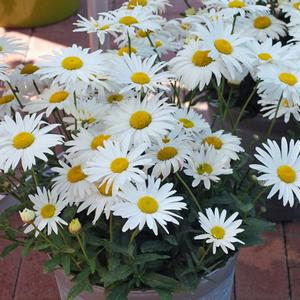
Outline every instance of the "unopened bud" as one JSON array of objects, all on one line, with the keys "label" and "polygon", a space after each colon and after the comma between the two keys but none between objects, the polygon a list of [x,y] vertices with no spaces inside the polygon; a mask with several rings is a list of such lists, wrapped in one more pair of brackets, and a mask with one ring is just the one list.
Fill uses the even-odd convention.
[{"label": "unopened bud", "polygon": [[266,213],[267,210],[265,206],[261,206],[260,210],[261,212],[262,213]]},{"label": "unopened bud", "polygon": [[259,135],[255,134],[252,135],[253,140],[257,141],[261,140],[260,139]]},{"label": "unopened bud", "polygon": [[257,176],[255,175],[251,175],[250,178],[253,182],[257,182]]},{"label": "unopened bud", "polygon": [[79,234],[82,228],[82,226],[78,219],[79,218],[76,218],[72,220],[69,224],[68,228],[70,233],[74,235]]},{"label": "unopened bud", "polygon": [[196,13],[196,12],[195,8],[191,7],[185,10],[185,15],[188,16],[195,15]]},{"label": "unopened bud", "polygon": [[22,211],[19,211],[20,218],[21,218],[23,222],[27,224],[31,224],[34,220],[36,216],[34,211],[26,208]]}]

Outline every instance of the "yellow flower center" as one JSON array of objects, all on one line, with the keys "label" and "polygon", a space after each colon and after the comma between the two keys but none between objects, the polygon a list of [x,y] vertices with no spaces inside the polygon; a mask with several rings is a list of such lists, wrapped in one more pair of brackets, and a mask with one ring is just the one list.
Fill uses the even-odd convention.
[{"label": "yellow flower center", "polygon": [[300,2],[296,2],[293,4],[293,8],[299,11],[300,11]]},{"label": "yellow flower center", "polygon": [[128,166],[129,166],[129,162],[128,162],[127,158],[119,157],[121,158],[117,158],[112,161],[110,167],[111,171],[115,173],[121,173],[126,170],[127,170]]},{"label": "yellow flower center", "polygon": [[35,73],[39,68],[33,64],[26,64],[26,66],[25,64],[23,68],[22,68],[20,73],[24,75],[27,75]]},{"label": "yellow flower center", "polygon": [[92,117],[89,118],[85,120],[88,124],[91,124],[96,122],[96,118]]},{"label": "yellow flower center", "polygon": [[283,165],[279,167],[278,166],[277,173],[278,176],[283,182],[287,183],[291,183],[295,182],[295,181],[297,177],[296,171],[291,167],[287,165]]},{"label": "yellow flower center", "polygon": [[242,8],[246,6],[246,3],[242,1],[238,0],[232,0],[234,1],[230,1],[228,4],[228,7],[231,8]]},{"label": "yellow flower center", "polygon": [[[125,54],[123,53],[129,54],[130,50],[129,47],[123,47],[118,50],[118,54],[119,56],[123,56]],[[138,51],[133,47],[131,47],[131,53],[135,53]]]},{"label": "yellow flower center", "polygon": [[99,25],[98,23],[95,27],[100,30],[102,31],[110,28],[110,25],[107,24],[103,26],[99,26]]},{"label": "yellow flower center", "polygon": [[288,108],[289,107],[289,103],[288,99],[283,99],[282,102],[282,106]]},{"label": "yellow flower center", "polygon": [[214,238],[219,239],[223,239],[225,235],[225,231],[224,228],[223,228],[220,226],[215,226],[211,229],[211,233]]},{"label": "yellow flower center", "polygon": [[158,48],[162,46],[162,42],[158,40],[157,42],[156,40],[155,47]]},{"label": "yellow flower center", "polygon": [[105,135],[101,134],[97,136],[93,138],[93,139],[90,146],[93,150],[95,150],[99,147],[103,147],[104,145],[104,141],[108,140],[111,136],[109,135]]},{"label": "yellow flower center", "polygon": [[138,22],[138,21],[135,17],[131,16],[125,16],[119,19],[119,23],[127,26],[131,26],[131,25],[139,23]]},{"label": "yellow flower center", "polygon": [[28,132],[22,132],[18,134],[13,138],[13,146],[17,149],[25,149],[29,147],[34,143],[35,139],[34,135],[32,133]]},{"label": "yellow flower center", "polygon": [[185,118],[181,118],[180,117],[179,122],[182,123],[184,128],[192,128],[194,127],[194,123],[192,121]]},{"label": "yellow flower center", "polygon": [[284,83],[290,86],[294,86],[298,81],[297,77],[291,73],[281,73],[279,76],[279,80]]},{"label": "yellow flower center", "polygon": [[156,212],[157,212],[159,206],[157,200],[154,198],[150,196],[143,196],[145,197],[141,197],[138,201],[137,204],[140,210],[144,213],[148,214],[152,214]]},{"label": "yellow flower center", "polygon": [[107,100],[109,103],[118,102],[122,101],[124,98],[124,96],[120,94],[112,94],[114,95],[110,95],[107,99]]},{"label": "yellow flower center", "polygon": [[144,84],[148,84],[150,82],[150,78],[146,73],[142,72],[138,72],[134,73],[131,77],[131,79],[134,83],[144,85]]},{"label": "yellow flower center", "polygon": [[72,183],[76,183],[83,180],[87,177],[83,172],[80,165],[76,166],[75,166],[71,168],[70,168],[67,174],[68,181]]},{"label": "yellow flower center", "polygon": [[157,154],[157,158],[162,161],[168,160],[176,156],[178,152],[177,149],[171,146],[167,146],[159,150],[159,152]]},{"label": "yellow flower center", "polygon": [[112,195],[113,184],[111,184],[107,192],[106,193],[107,182],[107,181],[99,187],[98,188],[99,193],[104,196],[108,196],[111,197]]},{"label": "yellow flower center", "polygon": [[272,56],[268,53],[262,53],[258,54],[258,56],[261,60],[268,61],[272,59]]},{"label": "yellow flower center", "polygon": [[183,23],[179,26],[184,30],[186,30],[190,29],[191,26],[189,24]]},{"label": "yellow flower center", "polygon": [[165,143],[165,144],[170,142],[170,138],[164,137],[163,139],[162,137],[162,142]]},{"label": "yellow flower center", "polygon": [[197,169],[198,174],[201,175],[206,174],[204,173],[211,174],[213,170],[213,169],[211,165],[207,163],[202,163],[204,164],[200,164]]},{"label": "yellow flower center", "polygon": [[56,92],[51,95],[49,99],[49,102],[52,103],[59,103],[65,101],[69,95],[69,93],[65,91],[61,90],[61,91]]},{"label": "yellow flower center", "polygon": [[269,18],[271,17],[265,16],[260,16],[256,18],[255,18],[253,22],[253,26],[257,29],[264,29],[269,27],[272,23],[271,19]]},{"label": "yellow flower center", "polygon": [[130,0],[128,3],[128,9],[132,9],[137,6],[143,6],[143,7],[147,5],[148,3],[148,1],[146,0]]},{"label": "yellow flower center", "polygon": [[217,39],[216,41],[215,39],[214,45],[215,47],[220,53],[228,55],[232,53],[233,51],[233,49],[231,43],[224,39]]},{"label": "yellow flower center", "polygon": [[80,69],[83,65],[83,61],[78,57],[74,56],[70,56],[63,59],[62,63],[62,67],[67,70],[76,70]]},{"label": "yellow flower center", "polygon": [[[145,31],[141,29],[139,29],[136,33],[137,36],[142,38],[146,38],[147,37],[147,31]],[[149,35],[151,33],[149,32],[148,32]]]},{"label": "yellow flower center", "polygon": [[209,52],[210,51],[203,51],[199,50],[195,52],[192,58],[192,62],[195,66],[200,67],[204,67],[210,64],[213,60],[212,58],[208,56]]},{"label": "yellow flower center", "polygon": [[47,204],[42,207],[40,212],[41,216],[45,219],[51,218],[55,215],[56,209],[56,207],[52,204]]},{"label": "yellow flower center", "polygon": [[145,128],[149,126],[152,121],[152,117],[148,112],[144,111],[137,111],[131,115],[129,122],[131,127],[132,127],[137,130],[140,130]]},{"label": "yellow flower center", "polygon": [[15,96],[13,94],[10,94],[0,97],[0,105],[6,104],[9,103],[15,99]]},{"label": "yellow flower center", "polygon": [[218,150],[222,148],[223,144],[223,143],[220,138],[213,136],[209,136],[205,138],[202,142],[204,144],[206,143],[207,144],[214,147],[214,148]]}]

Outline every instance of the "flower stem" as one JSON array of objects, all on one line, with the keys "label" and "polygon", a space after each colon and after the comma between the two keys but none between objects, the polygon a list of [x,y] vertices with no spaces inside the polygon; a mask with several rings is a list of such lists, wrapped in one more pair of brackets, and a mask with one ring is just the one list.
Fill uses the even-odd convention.
[{"label": "flower stem", "polygon": [[39,88],[38,87],[35,81],[36,80],[33,80],[33,84],[38,94],[40,94]]},{"label": "flower stem", "polygon": [[130,239],[129,244],[131,244],[135,238],[139,233],[140,231],[138,227],[133,231],[133,232]]},{"label": "flower stem", "polygon": [[81,238],[79,234],[77,234],[76,237],[80,246],[82,252],[87,262],[89,262],[89,260],[86,252],[84,248],[84,246],[82,242]]},{"label": "flower stem", "polygon": [[183,185],[190,195],[195,204],[199,210],[200,211],[202,211],[200,204],[199,204],[197,199],[196,197],[190,188],[186,183],[182,177],[180,176],[178,172],[176,173],[175,174],[178,179]]},{"label": "flower stem", "polygon": [[20,99],[17,94],[17,93],[8,80],[7,83],[11,90],[14,96],[19,104],[21,108],[24,108],[23,104],[21,103]]},{"label": "flower stem", "polygon": [[131,41],[130,36],[128,31],[127,31],[128,45],[129,53],[130,58],[132,53]]},{"label": "flower stem", "polygon": [[38,180],[34,169],[32,166],[31,172],[32,176],[35,186],[36,190],[37,190],[39,183],[38,185]]},{"label": "flower stem", "polygon": [[234,33],[235,25],[236,25],[236,21],[238,14],[235,14],[233,17],[233,21],[231,33],[232,35]]}]

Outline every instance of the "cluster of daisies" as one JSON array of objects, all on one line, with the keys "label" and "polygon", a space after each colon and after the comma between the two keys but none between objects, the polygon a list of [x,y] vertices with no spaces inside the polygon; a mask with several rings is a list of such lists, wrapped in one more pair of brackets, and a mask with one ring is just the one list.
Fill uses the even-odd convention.
[{"label": "cluster of daisies", "polygon": [[[99,19],[87,19],[80,17],[75,30],[98,34],[100,46],[114,42],[114,49],[91,51],[76,45],[57,51],[34,64],[19,65],[9,74],[3,74],[4,64],[0,69],[6,90],[0,99],[0,169],[5,173],[18,168],[34,171],[39,160],[47,162],[50,156],[57,158],[57,166],[51,169],[55,175],[50,189],[37,185],[36,194],[28,195],[33,207],[21,214],[24,220],[34,212],[32,222],[26,227],[25,233],[36,229],[58,234],[58,226],[68,225],[61,217],[62,210],[75,205],[78,211],[93,216],[93,225],[101,218],[109,219],[118,216],[124,219],[123,231],[148,228],[157,236],[160,227],[168,233],[168,223],[179,224],[182,210],[189,209],[189,200],[177,194],[173,181],[180,182],[187,187],[184,177],[191,181],[190,191],[198,189],[209,190],[225,176],[233,173],[232,164],[244,150],[239,137],[221,130],[213,131],[200,113],[191,106],[181,108],[179,87],[195,92],[201,92],[213,81],[217,86],[225,79],[230,82],[241,82],[248,73],[258,82],[258,91],[265,114],[271,118],[283,116],[287,121],[292,114],[298,121],[300,98],[300,71],[298,64],[300,53],[297,17],[300,13],[296,2],[288,2],[278,8],[291,18],[290,27],[271,14],[268,6],[256,5],[252,0],[206,0],[203,9],[183,18],[167,20],[160,15],[170,3],[166,0],[130,0],[117,10],[99,14]],[[300,142],[291,141],[289,146],[284,138],[280,148],[275,141],[268,141],[256,156],[260,163],[250,166],[263,174],[258,178],[266,186],[272,186],[269,197],[278,192],[284,203],[294,204],[294,195],[300,200],[300,160],[299,156]],[[212,244],[213,254],[219,246],[227,254],[227,248],[234,250],[234,242],[244,243],[236,237],[243,229],[238,214],[211,208],[199,212],[199,222],[205,233],[194,237]],[[1,49],[20,48],[15,42],[4,37],[0,42]],[[289,33],[293,38],[291,43],[286,45],[273,41]],[[164,54],[177,53],[169,62],[164,61]],[[200,201],[194,196],[200,210]]]}]

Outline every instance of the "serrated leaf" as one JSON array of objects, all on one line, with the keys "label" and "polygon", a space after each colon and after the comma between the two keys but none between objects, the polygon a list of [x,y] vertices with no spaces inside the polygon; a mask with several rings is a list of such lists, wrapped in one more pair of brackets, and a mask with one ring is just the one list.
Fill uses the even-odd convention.
[{"label": "serrated leaf", "polygon": [[12,251],[17,248],[19,244],[17,243],[19,242],[14,242],[4,247],[4,249],[2,251],[0,256],[3,257],[4,257],[10,253]]},{"label": "serrated leaf", "polygon": [[103,276],[102,281],[103,281],[105,286],[108,286],[121,280],[123,280],[125,279],[133,273],[133,270],[131,266],[125,265],[121,265],[113,272],[109,272]]},{"label": "serrated leaf", "polygon": [[170,256],[164,255],[154,254],[150,253],[148,254],[141,254],[135,257],[134,262],[134,264],[138,265],[141,264],[145,264],[145,263],[159,260],[166,259],[170,258]]},{"label": "serrated leaf", "polygon": [[28,255],[28,254],[31,249],[33,244],[34,244],[34,240],[33,239],[30,239],[26,240],[26,241],[24,245],[21,253],[23,257]]},{"label": "serrated leaf", "polygon": [[60,265],[61,261],[61,256],[57,256],[49,260],[45,263],[44,268],[45,272],[49,273],[50,272],[54,271],[55,267],[59,265]]},{"label": "serrated leaf", "polygon": [[92,289],[90,283],[86,280],[78,282],[77,283],[73,285],[71,289],[69,291],[67,298],[68,300],[72,300],[79,295],[84,291],[91,291]]},{"label": "serrated leaf", "polygon": [[123,300],[127,299],[130,289],[128,285],[128,283],[124,283],[120,285],[115,285],[110,291],[107,296],[107,300]]},{"label": "serrated leaf", "polygon": [[169,235],[165,237],[165,240],[172,245],[177,246],[178,244],[177,240],[176,240],[175,236],[171,235]]},{"label": "serrated leaf", "polygon": [[142,276],[141,280],[147,285],[152,288],[165,290],[170,292],[174,292],[175,290],[180,288],[181,286],[180,282],[170,277],[156,273],[152,272],[153,273],[147,273]]}]

